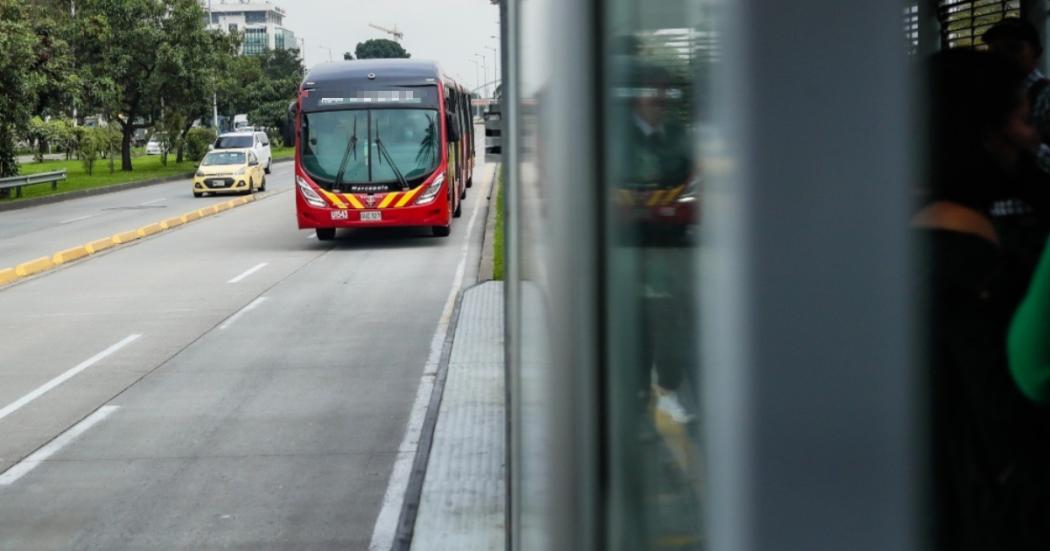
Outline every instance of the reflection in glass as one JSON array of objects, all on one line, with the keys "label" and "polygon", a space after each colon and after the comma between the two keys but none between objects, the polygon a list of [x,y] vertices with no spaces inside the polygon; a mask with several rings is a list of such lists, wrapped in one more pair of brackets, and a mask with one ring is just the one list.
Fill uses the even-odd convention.
[{"label": "reflection in glass", "polygon": [[697,249],[701,174],[695,153],[701,126],[699,104],[711,46],[699,25],[687,26],[690,14],[686,3],[646,3],[639,0],[609,0],[606,43],[605,124],[608,129],[605,150],[608,201],[606,286],[608,290],[607,421],[610,498],[607,508],[607,540],[613,549],[701,549],[703,537],[700,521],[702,469],[698,415],[698,296]]}]

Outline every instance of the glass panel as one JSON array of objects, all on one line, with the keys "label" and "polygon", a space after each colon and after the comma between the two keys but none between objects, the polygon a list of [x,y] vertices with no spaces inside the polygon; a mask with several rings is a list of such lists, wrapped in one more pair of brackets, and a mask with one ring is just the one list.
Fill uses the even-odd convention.
[{"label": "glass panel", "polygon": [[708,1],[647,2],[640,0],[607,0],[605,11],[605,116],[606,270],[606,416],[609,500],[606,504],[606,542],[610,550],[700,549],[703,535],[700,519],[702,468],[699,422],[698,306],[699,206],[702,178],[697,157],[701,139],[711,134],[700,105],[708,89],[707,75],[718,58],[718,42]]}]

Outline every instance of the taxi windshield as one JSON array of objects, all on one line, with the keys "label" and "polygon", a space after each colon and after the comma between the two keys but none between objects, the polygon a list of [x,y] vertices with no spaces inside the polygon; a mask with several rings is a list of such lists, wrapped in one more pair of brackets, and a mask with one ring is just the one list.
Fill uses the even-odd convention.
[{"label": "taxi windshield", "polygon": [[399,171],[410,185],[416,186],[435,169],[440,158],[438,144],[439,132],[437,111],[432,109],[354,109],[307,113],[303,115],[303,139],[302,160],[304,169],[319,183],[327,187],[346,184],[377,183],[397,184]]},{"label": "taxi windshield", "polygon": [[202,166],[231,165],[243,164],[245,161],[245,153],[241,152],[211,152],[202,160]]}]

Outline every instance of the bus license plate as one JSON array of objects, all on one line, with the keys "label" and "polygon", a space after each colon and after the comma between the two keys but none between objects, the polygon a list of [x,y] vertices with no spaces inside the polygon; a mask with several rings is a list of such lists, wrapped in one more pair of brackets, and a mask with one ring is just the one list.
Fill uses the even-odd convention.
[{"label": "bus license plate", "polygon": [[347,210],[334,210],[330,212],[331,220],[348,220],[349,216]]},{"label": "bus license plate", "polygon": [[362,211],[360,215],[360,221],[381,221],[382,219],[380,211]]}]

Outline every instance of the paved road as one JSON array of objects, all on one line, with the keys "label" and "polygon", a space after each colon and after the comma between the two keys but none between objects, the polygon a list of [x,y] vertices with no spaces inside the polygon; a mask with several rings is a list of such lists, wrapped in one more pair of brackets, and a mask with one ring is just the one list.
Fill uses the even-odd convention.
[{"label": "paved road", "polygon": [[[229,200],[229,196],[193,198],[190,179],[186,179],[136,189],[0,213],[0,268],[12,267],[16,264],[44,256],[122,231],[134,230],[141,226],[220,202]],[[292,162],[273,164],[272,174],[267,176],[267,191],[291,190],[292,186]]]},{"label": "paved road", "polygon": [[[479,164],[471,194],[449,238],[433,238],[425,230],[342,232],[334,243],[321,243],[295,228],[290,190],[0,291],[0,497],[0,549],[367,548],[438,322],[460,266],[466,266],[466,282],[474,279],[483,229],[483,210],[469,236],[466,230],[475,210],[486,208],[482,191],[494,168]],[[161,219],[157,212],[110,210],[163,197],[172,212],[196,203],[184,182],[3,214],[1,226],[22,233],[24,245],[6,243],[6,255],[23,255],[52,232],[31,227],[36,220],[103,212],[56,233],[55,239],[92,237]],[[270,184],[277,190],[290,188],[289,165],[277,165]],[[32,212],[20,225],[7,219]]]}]

